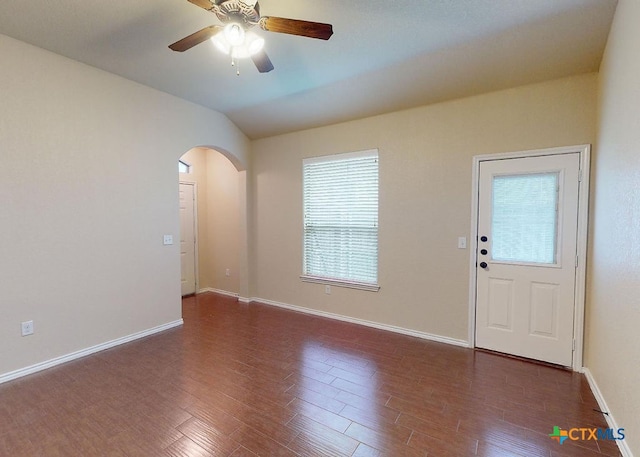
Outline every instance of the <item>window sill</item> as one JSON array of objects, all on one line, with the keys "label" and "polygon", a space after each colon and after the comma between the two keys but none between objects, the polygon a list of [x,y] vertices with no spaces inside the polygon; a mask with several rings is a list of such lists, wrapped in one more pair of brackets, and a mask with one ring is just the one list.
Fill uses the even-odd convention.
[{"label": "window sill", "polygon": [[380,286],[376,284],[363,283],[351,281],[328,278],[313,276],[305,275],[301,275],[300,278],[303,282],[306,282],[319,284],[332,285],[338,287],[342,287],[362,290],[374,292],[379,292]]}]

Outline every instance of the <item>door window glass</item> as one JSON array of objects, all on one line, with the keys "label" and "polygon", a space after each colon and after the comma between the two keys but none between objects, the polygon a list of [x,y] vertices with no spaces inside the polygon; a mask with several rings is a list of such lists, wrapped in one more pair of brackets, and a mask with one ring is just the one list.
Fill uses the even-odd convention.
[{"label": "door window glass", "polygon": [[499,261],[552,264],[556,263],[558,187],[559,176],[557,172],[547,173],[493,176],[492,215],[492,234],[491,255],[493,260]]}]

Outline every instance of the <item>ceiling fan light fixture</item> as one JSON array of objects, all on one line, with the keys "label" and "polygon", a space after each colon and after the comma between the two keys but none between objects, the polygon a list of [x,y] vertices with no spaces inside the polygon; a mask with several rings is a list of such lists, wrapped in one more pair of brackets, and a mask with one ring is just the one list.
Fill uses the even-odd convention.
[{"label": "ceiling fan light fixture", "polygon": [[237,45],[233,45],[226,39],[226,35],[223,33],[219,33],[212,37],[211,40],[218,49],[226,55],[231,55],[233,59],[247,58],[259,52],[263,49],[265,43],[265,39],[250,31],[245,33],[243,44]]},{"label": "ceiling fan light fixture", "polygon": [[249,56],[254,55],[259,52],[264,48],[265,39],[252,32],[247,32],[246,36],[245,45],[247,49]]},{"label": "ceiling fan light fixture", "polygon": [[232,22],[226,25],[223,30],[224,37],[231,47],[241,46],[244,44],[246,35],[244,29],[240,24]]},{"label": "ceiling fan light fixture", "polygon": [[219,33],[210,38],[212,39],[211,40],[218,50],[227,55],[231,54],[231,47],[229,44],[226,40],[223,33]]}]

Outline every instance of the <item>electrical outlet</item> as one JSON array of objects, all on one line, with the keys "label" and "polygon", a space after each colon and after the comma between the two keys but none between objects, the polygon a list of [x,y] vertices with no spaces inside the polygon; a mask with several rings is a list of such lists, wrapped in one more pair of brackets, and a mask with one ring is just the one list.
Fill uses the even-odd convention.
[{"label": "electrical outlet", "polygon": [[461,249],[466,249],[467,247],[467,241],[466,237],[459,237],[458,240],[458,248]]},{"label": "electrical outlet", "polygon": [[164,235],[163,240],[163,244],[166,245],[173,245],[173,236],[171,235]]},{"label": "electrical outlet", "polygon": [[325,285],[325,294],[330,295],[331,293],[331,286],[329,285]]},{"label": "electrical outlet", "polygon": [[34,333],[34,324],[32,320],[28,321],[26,321],[21,323],[21,332],[22,336],[26,336],[31,335]]},{"label": "electrical outlet", "polygon": [[226,269],[225,275],[228,277],[229,277],[231,273],[230,269]]}]

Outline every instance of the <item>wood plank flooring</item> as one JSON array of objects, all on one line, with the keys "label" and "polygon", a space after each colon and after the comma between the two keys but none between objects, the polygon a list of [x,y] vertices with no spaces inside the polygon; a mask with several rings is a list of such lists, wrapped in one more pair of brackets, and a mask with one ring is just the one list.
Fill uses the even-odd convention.
[{"label": "wood plank flooring", "polygon": [[561,445],[548,436],[555,426],[608,428],[583,375],[554,368],[288,311],[253,303],[247,306],[229,298],[209,293],[183,299],[184,326],[0,385],[0,456],[154,456],[357,456],[464,456],[587,457],[620,455],[614,441],[566,441]]}]

